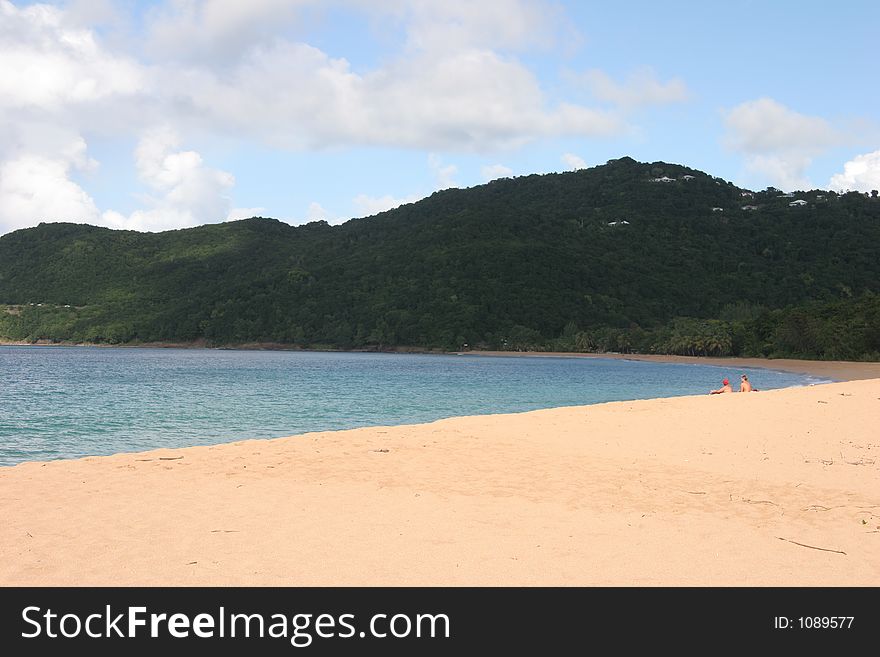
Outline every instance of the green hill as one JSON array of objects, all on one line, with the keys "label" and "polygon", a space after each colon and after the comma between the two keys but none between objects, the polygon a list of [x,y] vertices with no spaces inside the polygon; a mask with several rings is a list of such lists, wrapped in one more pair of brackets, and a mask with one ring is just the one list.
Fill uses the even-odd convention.
[{"label": "green hill", "polygon": [[592,169],[498,180],[479,187],[441,191],[419,202],[334,227],[320,222],[295,227],[270,219],[257,218],[160,233],[139,233],[72,224],[44,224],[0,237],[0,334],[7,339],[114,343],[204,340],[211,345],[269,342],[347,348],[409,346],[456,349],[462,346],[804,356],[838,358],[877,358],[880,343],[880,198],[812,190],[788,197],[773,189],[753,193],[689,167],[623,158]]}]

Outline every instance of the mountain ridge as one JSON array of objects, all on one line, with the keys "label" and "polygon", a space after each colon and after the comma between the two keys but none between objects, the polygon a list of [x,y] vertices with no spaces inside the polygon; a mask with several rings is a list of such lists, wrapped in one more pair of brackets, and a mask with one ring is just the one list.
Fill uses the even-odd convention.
[{"label": "mountain ridge", "polygon": [[[671,335],[691,321],[688,332],[722,333],[714,346],[694,349],[708,353],[794,353],[828,357],[841,352],[808,345],[795,349],[778,339],[780,315],[811,304],[837,310],[807,311],[807,317],[857,315],[872,336],[874,299],[880,285],[880,201],[857,193],[750,191],[690,167],[662,162],[640,163],[626,156],[587,170],[499,179],[472,188],[442,190],[411,204],[334,226],[319,221],[297,226],[259,217],[157,233],[143,233],[67,223],[46,223],[0,236],[0,301],[8,309],[0,315],[0,338],[120,343],[204,341],[210,345],[256,342],[358,348],[401,346],[456,349],[465,344],[489,347],[597,349],[610,347],[671,352]],[[757,341],[736,337],[736,331],[755,331],[758,317],[771,325]],[[861,357],[875,349],[869,338],[843,351]]]}]

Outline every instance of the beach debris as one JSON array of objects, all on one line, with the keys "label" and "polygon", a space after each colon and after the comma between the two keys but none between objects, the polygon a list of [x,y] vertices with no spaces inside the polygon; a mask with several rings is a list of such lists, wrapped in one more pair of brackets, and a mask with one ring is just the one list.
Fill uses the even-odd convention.
[{"label": "beach debris", "polygon": [[199,563],[196,561],[192,561],[194,562],[188,562],[187,565],[193,565]]},{"label": "beach debris", "polygon": [[232,530],[219,529],[215,530],[211,530],[211,533],[240,533],[240,530]]},{"label": "beach debris", "polygon": [[812,463],[817,462],[827,466],[834,464],[834,461],[829,459],[821,459],[823,458],[815,459],[809,459],[804,455],[802,455],[805,463]]},{"label": "beach debris", "polygon": [[835,553],[846,555],[846,552],[838,550],[831,549],[814,546],[809,545],[797,542],[786,538],[780,537],[775,537],[780,540],[792,543],[799,546],[811,549],[830,552]]},{"label": "beach debris", "polygon": [[382,448],[383,449],[379,449],[369,450],[370,452],[383,453],[387,453],[391,450]]},{"label": "beach debris", "polygon": [[158,457],[158,459],[149,458],[139,459],[135,459],[138,461],[143,462],[159,460],[162,461],[179,460],[184,458],[182,455],[177,457]]},{"label": "beach debris", "polygon": [[743,502],[751,504],[768,504],[778,506],[776,503],[768,500],[754,500],[747,498],[742,498]]},{"label": "beach debris", "polygon": [[817,403],[825,404],[829,403],[827,401],[819,400],[818,399]]}]

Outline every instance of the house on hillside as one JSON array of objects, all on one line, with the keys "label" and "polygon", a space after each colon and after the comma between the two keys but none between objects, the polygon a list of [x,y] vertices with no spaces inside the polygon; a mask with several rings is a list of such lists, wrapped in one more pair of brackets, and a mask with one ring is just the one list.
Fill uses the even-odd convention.
[{"label": "house on hillside", "polygon": [[689,175],[686,175],[682,176],[682,179],[686,181],[692,180],[696,177],[692,175],[687,174]]},{"label": "house on hillside", "polygon": [[719,207],[713,207],[711,208],[712,212],[723,212],[723,208]]},{"label": "house on hillside", "polygon": [[743,191],[742,193],[741,191],[741,197],[752,197],[755,195],[751,192],[747,191]]},{"label": "house on hillside", "polygon": [[629,225],[630,223],[629,221],[625,220],[620,220],[622,221],[618,221],[608,222],[608,226],[612,226]]},{"label": "house on hillside", "polygon": [[791,207],[796,207],[803,206],[807,205],[807,202],[801,199],[799,199],[789,203],[790,208]]},{"label": "house on hillside", "polygon": [[758,209],[758,206],[752,205],[746,205],[741,207],[741,209],[745,211],[753,211]]},{"label": "house on hillside", "polygon": [[675,182],[675,180],[666,176],[661,176],[663,177],[655,178],[652,180],[655,182],[666,183]]}]

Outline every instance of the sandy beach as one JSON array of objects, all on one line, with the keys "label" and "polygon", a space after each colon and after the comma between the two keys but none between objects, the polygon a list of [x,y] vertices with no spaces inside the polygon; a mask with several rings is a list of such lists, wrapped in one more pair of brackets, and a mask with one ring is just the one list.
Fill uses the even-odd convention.
[{"label": "sandy beach", "polygon": [[518,414],[452,418],[427,424],[305,434],[288,438],[1,467],[0,585],[175,585],[630,586],[880,586],[880,378],[748,394],[682,397],[544,410]]}]

